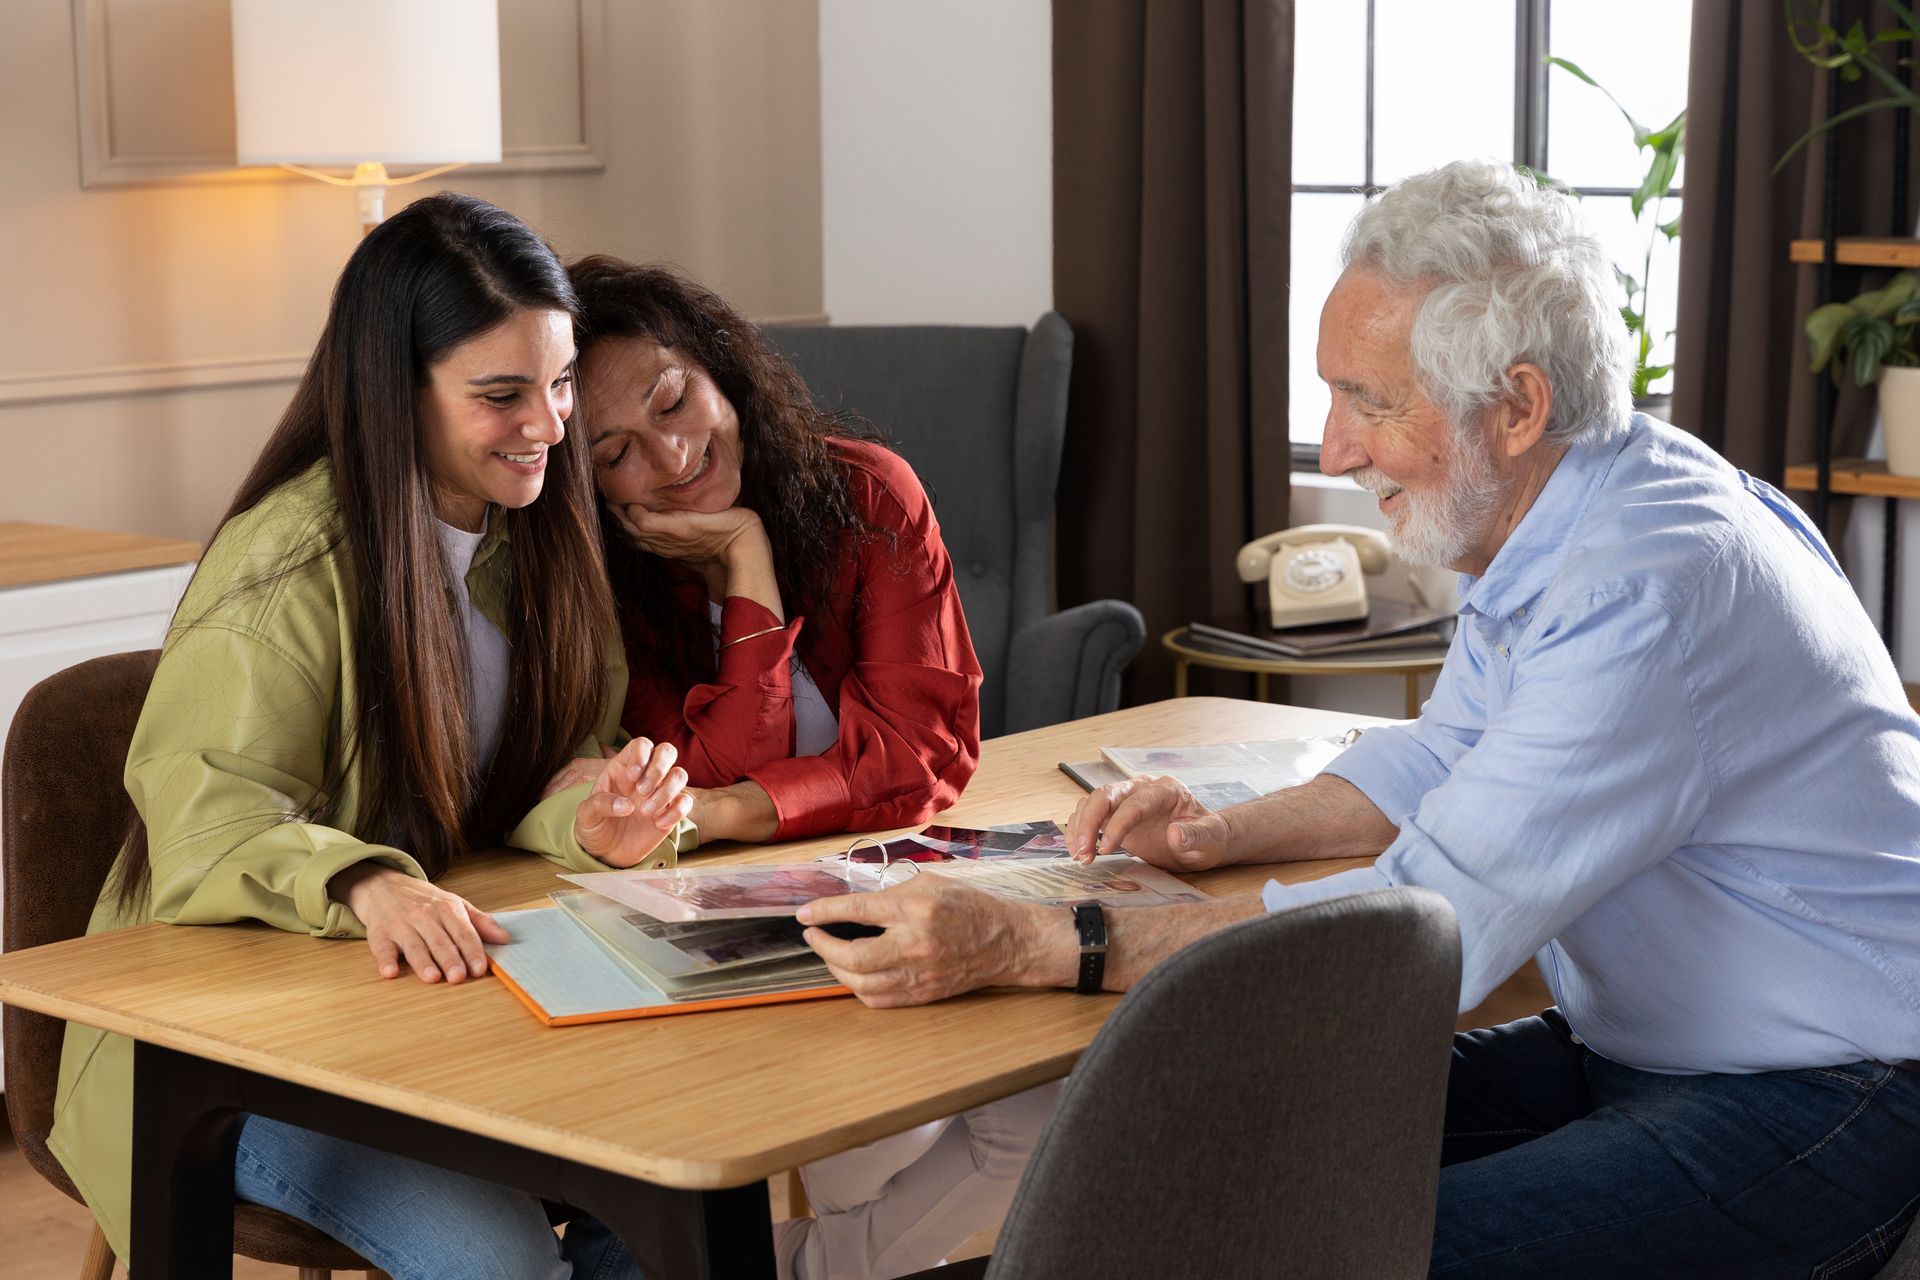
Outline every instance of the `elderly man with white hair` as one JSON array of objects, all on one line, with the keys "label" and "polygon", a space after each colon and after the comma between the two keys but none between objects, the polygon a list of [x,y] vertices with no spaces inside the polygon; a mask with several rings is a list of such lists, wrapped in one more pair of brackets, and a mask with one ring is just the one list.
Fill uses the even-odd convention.
[{"label": "elderly man with white hair", "polygon": [[[1069,828],[1077,857],[1121,848],[1171,869],[1377,854],[1372,867],[1204,904],[1110,913],[1104,987],[1123,990],[1181,945],[1252,914],[1388,884],[1423,885],[1447,897],[1461,921],[1464,1010],[1533,955],[1557,1002],[1542,1015],[1455,1039],[1432,1273],[1450,1276],[1867,1276],[1886,1260],[1920,1205],[1920,733],[1894,668],[1822,538],[1784,496],[1672,427],[1629,412],[1626,349],[1609,261],[1571,202],[1498,164],[1463,162],[1403,182],[1358,216],[1320,326],[1318,370],[1333,392],[1321,464],[1375,494],[1403,558],[1461,572],[1460,626],[1432,697],[1415,723],[1371,731],[1312,782],[1212,815],[1171,779],[1135,779],[1088,795]],[[877,923],[883,936],[846,941],[812,928],[809,941],[871,1005],[912,1004],[988,984],[1077,985],[1080,956],[1070,912],[1000,900],[928,877],[895,891],[812,903],[802,920]]]}]

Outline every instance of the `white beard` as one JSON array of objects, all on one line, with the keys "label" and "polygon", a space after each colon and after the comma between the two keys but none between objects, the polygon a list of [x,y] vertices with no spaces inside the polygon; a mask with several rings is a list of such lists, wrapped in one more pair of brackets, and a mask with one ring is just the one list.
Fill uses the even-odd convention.
[{"label": "white beard", "polygon": [[[1396,555],[1406,564],[1448,566],[1461,561],[1474,546],[1482,541],[1501,501],[1504,489],[1494,465],[1483,448],[1466,446],[1451,438],[1444,471],[1445,482],[1438,492],[1421,496],[1404,489],[1404,511],[1392,525],[1388,537]],[[1400,487],[1373,466],[1349,473],[1351,478],[1378,498],[1389,494]]]}]

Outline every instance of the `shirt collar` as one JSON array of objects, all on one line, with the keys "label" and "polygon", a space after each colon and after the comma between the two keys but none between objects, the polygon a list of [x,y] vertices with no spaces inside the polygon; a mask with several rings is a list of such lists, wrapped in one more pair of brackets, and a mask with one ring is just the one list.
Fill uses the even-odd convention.
[{"label": "shirt collar", "polygon": [[1559,461],[1543,489],[1481,576],[1462,574],[1458,583],[1462,614],[1471,611],[1491,618],[1506,617],[1533,601],[1549,586],[1570,552],[1574,532],[1633,430],[1629,429],[1597,443],[1572,446]]},{"label": "shirt collar", "polygon": [[508,531],[509,522],[504,511],[498,507],[489,506],[483,535],[473,557],[472,566],[478,568],[510,542]]}]

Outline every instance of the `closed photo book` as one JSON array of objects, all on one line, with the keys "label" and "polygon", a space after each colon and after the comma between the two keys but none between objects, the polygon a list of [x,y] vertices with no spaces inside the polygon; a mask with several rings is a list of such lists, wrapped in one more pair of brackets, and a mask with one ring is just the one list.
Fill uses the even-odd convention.
[{"label": "closed photo book", "polygon": [[1455,614],[1395,600],[1371,599],[1368,616],[1358,620],[1275,630],[1261,614],[1247,614],[1228,619],[1192,622],[1187,629],[1187,639],[1194,647],[1231,656],[1296,659],[1398,650],[1435,649],[1447,643]]}]

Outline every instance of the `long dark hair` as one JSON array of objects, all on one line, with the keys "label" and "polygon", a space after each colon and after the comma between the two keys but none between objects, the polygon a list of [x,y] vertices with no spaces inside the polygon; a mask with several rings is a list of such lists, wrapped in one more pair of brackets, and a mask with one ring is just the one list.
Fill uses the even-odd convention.
[{"label": "long dark hair", "polygon": [[[739,502],[760,516],[772,547],[777,583],[788,617],[818,614],[825,608],[848,539],[866,531],[850,500],[847,467],[828,447],[832,437],[872,439],[876,433],[856,416],[827,414],[817,407],[799,373],[760,330],[713,293],[665,266],[636,264],[597,254],[573,263],[568,270],[582,309],[578,343],[583,357],[596,341],[643,337],[691,358],[704,369],[733,407],[741,428],[742,480]],[[682,684],[706,677],[714,668],[711,624],[704,613],[690,614],[679,606],[669,563],[639,548],[602,503],[600,525],[623,628],[635,645]],[[818,630],[802,631],[803,648]]]},{"label": "long dark hair", "polygon": [[[356,833],[370,840],[399,842],[435,878],[471,847],[497,842],[538,795],[545,782],[595,730],[606,695],[605,647],[615,628],[596,521],[597,499],[585,442],[573,433],[549,450],[542,497],[524,509],[491,512],[504,521],[514,573],[505,622],[512,654],[502,737],[491,765],[482,773],[466,717],[464,636],[452,610],[455,589],[439,541],[418,396],[432,366],[452,349],[525,309],[556,310],[578,318],[578,306],[562,264],[539,236],[511,214],[477,198],[445,192],[414,202],[362,240],[337,282],[325,328],[294,397],[221,522],[222,527],[322,459],[329,459],[341,521],[337,540],[271,572],[282,578],[345,542],[355,571],[354,659],[359,686],[353,740],[358,759],[338,758],[315,806],[321,806],[356,764],[365,798]],[[122,857],[119,900],[129,907],[144,897],[150,873],[146,856]],[[288,816],[309,821],[326,815],[318,809]]]}]

